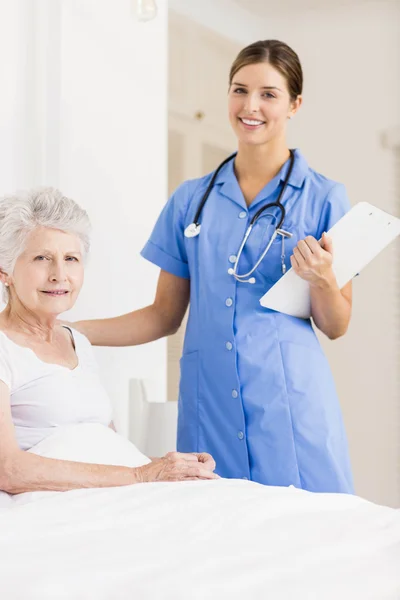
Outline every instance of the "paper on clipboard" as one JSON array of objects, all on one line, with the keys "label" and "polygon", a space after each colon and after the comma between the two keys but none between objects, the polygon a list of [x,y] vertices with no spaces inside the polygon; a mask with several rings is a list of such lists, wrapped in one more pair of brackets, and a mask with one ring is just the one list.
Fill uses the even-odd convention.
[{"label": "paper on clipboard", "polygon": [[[333,257],[333,269],[340,289],[355,276],[400,234],[400,220],[366,202],[360,202],[341,218],[327,233],[332,239],[334,252]],[[303,318],[309,318],[311,313],[309,284],[298,276],[292,268],[260,299],[261,306],[293,316]]]}]

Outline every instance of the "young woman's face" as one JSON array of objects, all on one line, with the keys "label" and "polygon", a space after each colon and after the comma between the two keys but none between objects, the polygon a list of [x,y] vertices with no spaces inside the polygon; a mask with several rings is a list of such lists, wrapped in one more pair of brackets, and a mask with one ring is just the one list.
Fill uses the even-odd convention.
[{"label": "young woman's face", "polygon": [[288,118],[297,111],[301,103],[301,96],[293,102],[290,97],[285,77],[270,64],[265,62],[243,66],[234,76],[229,91],[229,98],[228,105],[230,122],[239,142],[246,144],[257,145],[265,144],[277,137],[284,135]]}]

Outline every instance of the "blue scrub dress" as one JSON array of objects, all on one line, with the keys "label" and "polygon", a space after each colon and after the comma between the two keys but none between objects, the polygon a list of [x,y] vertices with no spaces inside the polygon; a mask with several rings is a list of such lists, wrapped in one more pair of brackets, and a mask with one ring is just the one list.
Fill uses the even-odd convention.
[{"label": "blue scrub dress", "polygon": [[[221,171],[201,215],[201,234],[194,238],[184,238],[184,229],[193,221],[196,210],[213,174],[183,183],[170,198],[159,218],[149,240],[142,251],[143,257],[176,276],[190,279],[190,308],[182,358],[178,416],[178,450],[184,452],[210,452],[216,460],[216,472],[223,477],[248,479],[268,485],[297,487],[316,492],[354,492],[347,443],[340,408],[331,371],[310,322],[263,308],[259,302],[260,298],[282,275],[280,238],[275,240],[255,274],[256,284],[241,283],[228,273],[252,216],[263,204],[276,201],[289,166],[289,160],[248,207],[239,186],[231,160]],[[286,266],[290,268],[290,257],[297,242],[309,235],[318,238],[348,211],[350,206],[343,186],[328,179],[311,169],[300,152],[296,150],[293,170],[282,201],[287,212],[283,227],[294,235],[286,243]],[[256,262],[274,230],[276,214],[267,214],[258,220],[241,255],[238,272],[247,272]]]}]

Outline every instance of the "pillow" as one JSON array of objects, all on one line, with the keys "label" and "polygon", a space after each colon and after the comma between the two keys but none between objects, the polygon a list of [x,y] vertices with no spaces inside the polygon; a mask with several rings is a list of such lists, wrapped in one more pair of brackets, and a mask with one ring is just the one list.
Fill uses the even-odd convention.
[{"label": "pillow", "polygon": [[[28,452],[44,457],[71,461],[132,467],[138,467],[150,463],[150,459],[143,454],[129,441],[105,425],[94,423],[82,423],[73,425],[61,427],[32,448]],[[24,504],[60,493],[51,491],[38,491],[36,492],[27,492],[9,497],[12,504]]]},{"label": "pillow", "polygon": [[144,455],[129,441],[107,426],[97,423],[80,423],[57,428],[55,432],[45,438],[38,444],[31,448],[28,452],[50,458],[98,464],[103,464],[136,467],[152,462]]}]

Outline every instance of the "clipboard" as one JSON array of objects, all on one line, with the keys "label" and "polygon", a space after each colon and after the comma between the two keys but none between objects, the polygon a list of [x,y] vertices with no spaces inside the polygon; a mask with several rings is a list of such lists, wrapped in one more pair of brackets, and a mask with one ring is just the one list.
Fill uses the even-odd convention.
[{"label": "clipboard", "polygon": [[[400,234],[400,220],[368,203],[360,202],[341,218],[327,233],[331,237],[333,245],[333,262],[332,267],[340,289],[353,278]],[[260,299],[260,304],[264,307],[293,316],[305,319],[310,318],[311,314],[309,284],[298,276],[292,268]]]}]

